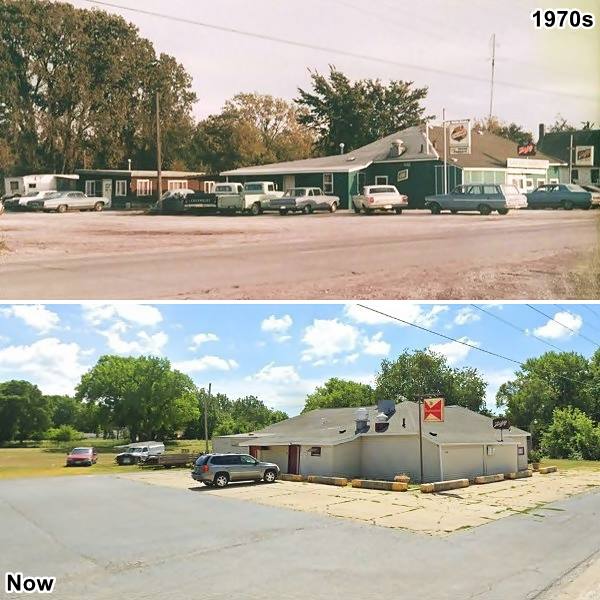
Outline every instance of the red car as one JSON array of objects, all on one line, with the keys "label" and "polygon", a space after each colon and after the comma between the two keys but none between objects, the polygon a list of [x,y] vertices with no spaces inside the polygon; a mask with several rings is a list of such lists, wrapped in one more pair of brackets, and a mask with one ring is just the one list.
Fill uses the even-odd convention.
[{"label": "red car", "polygon": [[95,448],[89,447],[79,447],[74,449],[67,455],[66,466],[91,466],[97,462],[97,452]]}]

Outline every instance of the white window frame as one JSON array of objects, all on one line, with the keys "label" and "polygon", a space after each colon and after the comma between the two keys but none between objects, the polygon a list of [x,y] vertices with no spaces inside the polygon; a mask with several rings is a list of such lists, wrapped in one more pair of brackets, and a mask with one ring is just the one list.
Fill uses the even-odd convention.
[{"label": "white window frame", "polygon": [[[148,179],[138,179],[136,183],[136,195],[139,197],[145,197],[152,196],[152,180]],[[142,183],[144,188],[147,192],[142,193]]]},{"label": "white window frame", "polygon": [[537,178],[536,183],[536,187],[538,187],[545,184],[546,182],[545,178]]},{"label": "white window frame", "polygon": [[558,184],[560,183],[559,178],[550,178],[548,183],[551,184]]},{"label": "white window frame", "polygon": [[168,191],[172,191],[176,190],[185,189],[189,186],[186,180],[168,180]]},{"label": "white window frame", "polygon": [[86,180],[85,183],[85,194],[89,197],[96,197],[97,191],[97,186],[98,182],[95,180]]},{"label": "white window frame", "polygon": [[[386,175],[376,175],[375,178],[375,185],[388,185],[388,176]],[[380,180],[384,180],[383,182]]]},{"label": "white window frame", "polygon": [[204,193],[212,193],[216,185],[216,181],[204,181],[203,184],[203,189]]},{"label": "white window frame", "polygon": [[117,180],[115,183],[115,197],[123,197],[127,196],[127,180]]},{"label": "white window frame", "polygon": [[330,172],[331,173],[323,173],[323,190],[324,194],[334,194],[334,174]]}]

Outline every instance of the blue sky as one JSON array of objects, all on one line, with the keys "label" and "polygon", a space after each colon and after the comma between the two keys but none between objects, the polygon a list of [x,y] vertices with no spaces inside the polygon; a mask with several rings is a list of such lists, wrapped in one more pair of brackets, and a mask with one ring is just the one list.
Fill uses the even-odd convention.
[{"label": "blue sky", "polygon": [[[166,355],[176,367],[190,375],[200,387],[212,382],[214,391],[235,397],[254,393],[270,406],[295,414],[302,409],[306,395],[332,376],[371,383],[383,357],[392,359],[405,349],[429,348],[446,356],[452,365],[477,367],[488,383],[488,405],[493,406],[497,387],[513,375],[517,365],[397,322],[390,321],[353,303],[238,304],[167,304],[89,303],[85,304],[0,304],[0,381],[15,378],[32,380],[46,393],[72,393],[80,377],[104,353]],[[527,336],[467,304],[435,304],[379,301],[365,303],[404,320],[520,361],[552,349],[533,336],[559,347],[589,356],[598,348],[584,337],[600,342],[600,305],[534,305],[540,310],[567,326],[559,325],[522,304],[480,304],[486,310],[528,331]]]}]

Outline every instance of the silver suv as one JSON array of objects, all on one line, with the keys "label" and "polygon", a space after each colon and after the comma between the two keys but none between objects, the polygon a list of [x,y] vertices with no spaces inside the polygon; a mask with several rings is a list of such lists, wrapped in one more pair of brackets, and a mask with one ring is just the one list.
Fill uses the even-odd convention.
[{"label": "silver suv", "polygon": [[279,475],[280,471],[279,467],[274,463],[262,462],[247,454],[213,454],[201,455],[196,462],[192,474],[192,478],[208,486],[225,487],[231,481],[245,481],[250,480],[259,481],[263,480],[268,483],[273,483]]}]

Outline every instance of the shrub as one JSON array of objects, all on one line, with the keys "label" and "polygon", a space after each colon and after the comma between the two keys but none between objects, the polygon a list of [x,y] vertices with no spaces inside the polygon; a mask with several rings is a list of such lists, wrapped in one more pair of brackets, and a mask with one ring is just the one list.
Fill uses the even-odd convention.
[{"label": "shrub", "polygon": [[72,441],[82,439],[83,434],[70,425],[62,425],[62,426],[48,430],[46,437],[51,440],[58,442],[67,441]]},{"label": "shrub", "polygon": [[542,450],[552,458],[567,458],[575,460],[600,460],[600,427],[593,422],[591,418],[577,408],[569,406],[564,408],[556,408],[553,413],[553,421],[542,436]]}]

